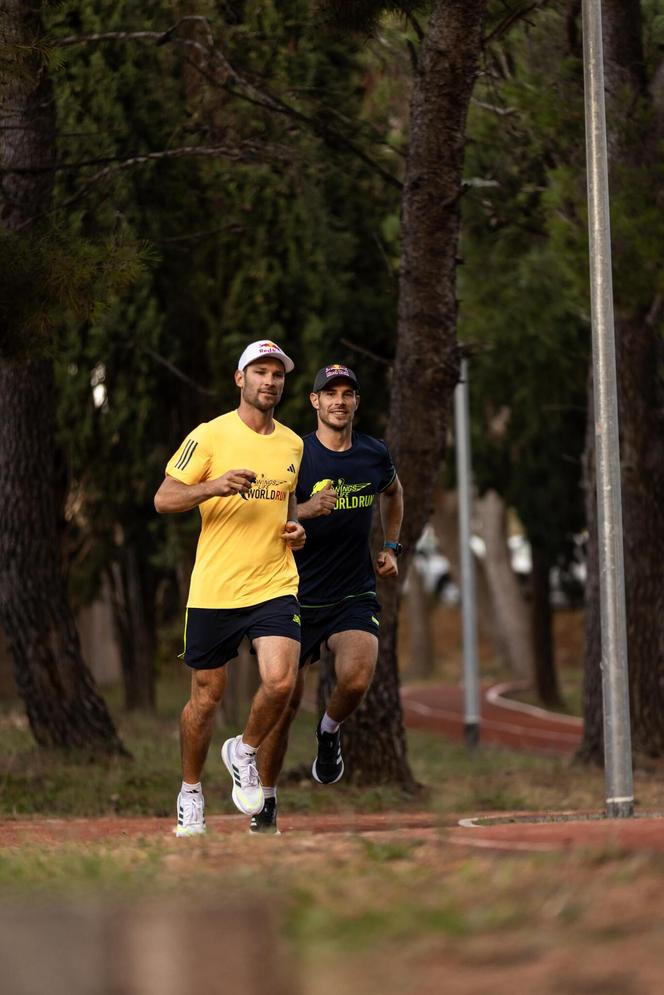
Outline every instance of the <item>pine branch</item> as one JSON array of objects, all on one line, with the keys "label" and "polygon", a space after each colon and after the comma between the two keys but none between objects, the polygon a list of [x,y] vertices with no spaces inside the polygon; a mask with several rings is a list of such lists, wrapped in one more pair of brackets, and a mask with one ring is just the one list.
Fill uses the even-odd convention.
[{"label": "pine branch", "polygon": [[150,347],[144,346],[142,350],[156,362],[163,366],[176,377],[202,394],[208,396],[215,396],[216,392],[209,388],[204,387],[195,381],[171,362]]},{"label": "pine branch", "polygon": [[340,343],[355,352],[365,355],[377,363],[388,367],[392,367],[392,360],[386,358],[346,338],[341,338]]},{"label": "pine branch", "polygon": [[476,98],[471,98],[471,103],[475,106],[492,112],[500,116],[505,117],[514,115],[517,111],[515,107],[501,107],[496,104],[491,104]]},{"label": "pine branch", "polygon": [[[246,141],[235,147],[221,146],[189,146],[136,155],[109,165],[97,172],[70,197],[65,200],[48,213],[54,213],[70,206],[81,198],[95,185],[124,171],[149,162],[190,157],[213,158],[222,158],[241,163],[266,162],[266,151],[270,152],[275,160],[292,163],[293,156],[292,149],[250,141]],[[28,227],[44,215],[36,215],[26,221],[16,229],[18,231]],[[22,169],[18,167],[11,172],[31,172],[40,170]],[[56,165],[43,169],[57,169]]]},{"label": "pine branch", "polygon": [[263,152],[265,161],[269,158],[292,161],[292,150],[283,146],[253,141],[245,141],[234,147],[226,146],[186,146],[147,153],[136,153],[130,156],[108,156],[70,162],[53,163],[42,166],[27,167],[17,166],[2,171],[6,173],[27,174],[36,174],[48,172],[71,172],[97,165],[110,166],[91,177],[91,182],[95,182],[107,174],[154,160],[186,157],[190,156],[227,158],[238,161],[262,161],[257,153]]},{"label": "pine branch", "polygon": [[[265,110],[287,117],[316,134],[329,146],[335,149],[344,148],[381,176],[386,182],[400,190],[403,186],[400,180],[364,151],[350,138],[323,122],[322,116],[314,116],[305,113],[271,92],[265,87],[260,87],[234,68],[225,54],[214,41],[210,32],[210,46],[193,39],[177,37],[175,33],[179,25],[188,20],[204,22],[209,29],[210,25],[205,17],[184,18],[166,32],[146,31],[118,31],[66,37],[56,41],[56,47],[68,47],[73,45],[117,41],[146,41],[159,45],[173,43],[195,52],[214,64],[223,72],[220,80],[191,57],[185,60],[210,84]],[[327,109],[330,116],[334,113],[333,109]]]},{"label": "pine branch", "polygon": [[483,39],[483,45],[485,46],[500,38],[519,20],[525,19],[533,11],[545,5],[549,0],[535,0],[537,1],[515,10],[511,10],[507,15],[494,29],[490,34]]},{"label": "pine branch", "polygon": [[235,147],[223,146],[185,146],[175,149],[164,150],[134,156],[104,168],[93,175],[83,187],[59,206],[65,208],[76,200],[91,187],[102,180],[134,167],[148,162],[189,157],[222,158],[237,162],[265,162],[265,152],[269,149],[274,158],[292,162],[292,149],[250,141],[246,141]]}]

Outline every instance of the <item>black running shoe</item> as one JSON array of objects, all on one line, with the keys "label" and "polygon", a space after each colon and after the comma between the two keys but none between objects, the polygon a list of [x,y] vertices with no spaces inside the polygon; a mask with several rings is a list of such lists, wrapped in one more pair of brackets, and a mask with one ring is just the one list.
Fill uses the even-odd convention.
[{"label": "black running shoe", "polygon": [[277,800],[273,797],[267,797],[265,801],[263,809],[258,813],[252,816],[250,824],[250,832],[281,835],[277,825]]},{"label": "black running shoe", "polygon": [[318,751],[312,767],[312,776],[320,784],[333,784],[340,780],[344,772],[344,765],[341,752],[341,732],[339,728],[336,733],[321,732],[320,723],[316,730]]}]

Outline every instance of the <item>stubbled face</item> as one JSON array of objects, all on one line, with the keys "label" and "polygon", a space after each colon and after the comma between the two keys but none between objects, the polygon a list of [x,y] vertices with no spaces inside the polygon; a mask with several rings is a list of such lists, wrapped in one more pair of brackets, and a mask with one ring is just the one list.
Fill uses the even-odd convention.
[{"label": "stubbled face", "polygon": [[235,378],[236,384],[240,387],[242,400],[250,406],[264,412],[274,408],[279,402],[283,392],[285,381],[285,370],[281,361],[270,357],[257,360],[247,366],[244,371],[236,371]]},{"label": "stubbled face", "polygon": [[334,431],[343,431],[351,425],[359,404],[359,396],[350,382],[346,380],[337,380],[328,384],[318,393],[311,393],[310,400],[318,415],[319,422]]}]

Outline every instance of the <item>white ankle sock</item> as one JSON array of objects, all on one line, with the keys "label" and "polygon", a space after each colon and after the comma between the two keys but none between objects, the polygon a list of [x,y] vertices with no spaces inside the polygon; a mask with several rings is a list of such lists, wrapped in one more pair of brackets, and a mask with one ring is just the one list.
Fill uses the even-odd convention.
[{"label": "white ankle sock", "polygon": [[250,746],[245,743],[243,739],[240,739],[240,743],[236,745],[235,750],[239,759],[247,761],[255,759],[257,748]]},{"label": "white ankle sock", "polygon": [[184,781],[183,780],[181,788],[181,793],[186,794],[202,794],[202,786],[200,781],[194,784],[190,784]]},{"label": "white ankle sock", "polygon": [[263,793],[265,798],[275,798],[276,801],[277,793],[277,787],[269,787],[263,786]]},{"label": "white ankle sock", "polygon": [[341,724],[333,720],[326,711],[321,720],[320,727],[322,732],[327,733],[336,733]]}]

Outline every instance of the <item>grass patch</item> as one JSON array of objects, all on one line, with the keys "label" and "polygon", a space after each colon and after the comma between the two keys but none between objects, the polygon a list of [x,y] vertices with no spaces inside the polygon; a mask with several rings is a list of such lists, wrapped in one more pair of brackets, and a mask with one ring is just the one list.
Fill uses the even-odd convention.
[{"label": "grass patch", "polygon": [[[179,784],[178,718],[187,694],[186,673],[166,668],[159,685],[158,708],[156,715],[135,715],[122,712],[118,690],[109,696],[117,725],[134,758],[93,758],[83,753],[58,753],[37,749],[21,712],[9,709],[0,714],[0,814],[7,816],[47,815],[52,816],[146,815],[171,816]],[[389,785],[364,789],[346,783],[322,788],[307,778],[280,788],[280,805],[283,811],[318,812],[383,811],[389,809],[424,808],[442,815],[535,810],[584,810],[602,808],[605,784],[600,770],[570,763],[566,758],[540,756],[497,747],[481,747],[473,752],[426,732],[413,731],[408,734],[409,758],[414,774],[426,790],[414,798]],[[227,774],[219,759],[219,748],[225,737],[238,731],[218,725],[203,776],[209,814],[236,813],[230,798]],[[662,804],[662,762],[651,762],[636,769],[638,806],[656,811]],[[294,724],[287,762],[288,769],[311,764],[314,717],[302,712]]]},{"label": "grass patch", "polygon": [[[0,850],[0,900],[42,898],[65,903],[87,898],[128,901],[156,894],[165,904],[186,897],[232,902],[254,896],[273,913],[280,943],[305,991],[326,995],[342,990],[393,995],[405,991],[484,991],[487,981],[541,963],[541,981],[518,982],[500,991],[608,991],[604,980],[627,963],[648,969],[648,948],[659,958],[664,932],[660,911],[664,858],[627,855],[611,848],[554,855],[469,855],[448,845],[443,828],[406,837],[395,833],[310,835],[305,833],[255,839],[241,832],[179,842],[171,837],[74,844],[25,845]],[[308,811],[426,807],[448,824],[455,814],[530,809],[588,809],[600,807],[604,789],[602,773],[562,760],[485,747],[468,754],[465,748],[420,732],[409,734],[410,759],[416,776],[428,789],[415,800],[389,787],[365,791],[342,783],[326,790],[306,781],[279,792],[283,809]],[[175,688],[173,704],[152,718],[119,717],[122,734],[136,759],[93,763],[83,756],[53,756],[34,749],[28,731],[7,714],[0,721],[1,770],[0,805],[5,814],[89,815],[125,812],[147,815],[172,813],[178,782],[177,720],[183,697]],[[232,811],[226,774],[215,753],[226,731],[219,727],[205,777],[210,812]],[[310,759],[313,718],[305,713],[296,722],[288,764],[295,766]],[[654,809],[661,794],[661,774],[651,767],[642,777],[638,794]],[[464,983],[477,972],[475,988],[455,986],[455,970]],[[645,954],[635,950],[631,958],[621,944],[646,944]],[[597,975],[592,974],[588,951],[597,951]],[[568,958],[561,967],[554,959],[562,949]]]}]

